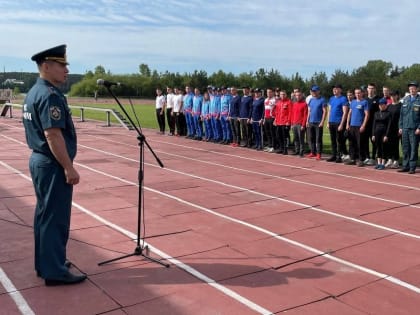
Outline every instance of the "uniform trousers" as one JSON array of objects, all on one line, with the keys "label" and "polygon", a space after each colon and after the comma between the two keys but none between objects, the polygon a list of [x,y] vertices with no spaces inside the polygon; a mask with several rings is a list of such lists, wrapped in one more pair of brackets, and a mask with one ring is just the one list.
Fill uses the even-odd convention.
[{"label": "uniform trousers", "polygon": [[58,279],[68,273],[68,269],[65,267],[66,253],[66,246],[68,241],[69,235],[73,186],[66,183],[64,171],[57,161],[43,154],[33,152],[29,161],[29,166],[37,200],[34,218],[35,263],[35,269],[43,278]]},{"label": "uniform trousers", "polygon": [[419,136],[416,135],[414,129],[410,129],[404,128],[402,131],[402,148],[403,156],[402,169],[408,169],[415,170],[417,164],[418,156]]}]

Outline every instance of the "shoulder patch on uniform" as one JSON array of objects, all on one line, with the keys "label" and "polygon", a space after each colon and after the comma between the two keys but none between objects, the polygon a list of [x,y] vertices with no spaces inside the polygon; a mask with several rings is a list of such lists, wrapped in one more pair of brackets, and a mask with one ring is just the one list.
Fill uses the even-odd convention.
[{"label": "shoulder patch on uniform", "polygon": [[61,118],[61,109],[59,107],[55,106],[51,106],[49,110],[50,110],[50,117],[54,120],[60,120]]}]

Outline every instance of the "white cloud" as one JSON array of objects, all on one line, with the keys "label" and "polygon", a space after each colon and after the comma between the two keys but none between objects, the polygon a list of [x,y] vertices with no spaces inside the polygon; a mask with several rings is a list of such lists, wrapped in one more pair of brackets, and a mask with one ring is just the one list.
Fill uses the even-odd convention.
[{"label": "white cloud", "polygon": [[0,60],[7,71],[34,71],[34,67],[28,60],[32,54],[45,48],[63,43],[68,43],[68,55],[73,73],[83,73],[100,64],[114,73],[136,73],[140,63],[147,63],[151,69],[185,72],[204,69],[209,73],[222,69],[236,73],[254,71],[261,67],[274,68],[287,75],[298,72],[307,77],[317,71],[331,72],[335,69],[351,70],[373,59],[382,59],[397,65],[409,65],[418,62],[417,52],[420,46],[415,35],[420,26],[416,5],[411,1],[346,1],[330,0],[315,2],[306,0],[288,1],[265,0],[259,1],[201,1],[161,0],[149,1],[141,0],[63,1],[41,0],[13,1],[5,0],[0,3],[2,15],[2,33],[12,40],[0,41]]}]

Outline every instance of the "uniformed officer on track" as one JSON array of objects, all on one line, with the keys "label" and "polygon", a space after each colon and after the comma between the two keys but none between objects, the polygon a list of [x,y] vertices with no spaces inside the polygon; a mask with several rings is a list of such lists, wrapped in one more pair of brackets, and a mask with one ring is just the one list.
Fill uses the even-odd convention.
[{"label": "uniformed officer on track", "polygon": [[45,279],[45,285],[75,284],[86,280],[86,275],[75,275],[69,271],[70,263],[66,259],[66,247],[69,235],[73,185],[79,184],[80,176],[72,164],[76,154],[77,142],[75,130],[66,98],[58,88],[67,79],[68,71],[66,56],[66,45],[61,45],[35,54],[31,59],[37,63],[40,76],[28,93],[25,100],[23,110],[23,120],[28,146],[33,151],[29,161],[29,165],[37,200],[34,217],[35,259],[35,268],[37,275]]},{"label": "uniformed officer on track", "polygon": [[417,81],[412,81],[408,83],[409,95],[403,98],[399,122],[399,134],[402,135],[402,147],[403,157],[402,168],[397,171],[401,172],[408,172],[410,175],[415,173],[418,157],[418,149],[420,134],[420,97],[418,94],[418,89],[419,85]]}]

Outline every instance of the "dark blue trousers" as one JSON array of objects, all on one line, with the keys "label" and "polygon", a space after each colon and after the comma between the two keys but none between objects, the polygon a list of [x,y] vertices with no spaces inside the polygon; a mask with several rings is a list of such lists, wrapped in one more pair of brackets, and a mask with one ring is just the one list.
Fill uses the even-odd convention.
[{"label": "dark blue trousers", "polygon": [[402,146],[403,158],[402,167],[406,169],[410,169],[415,170],[416,168],[418,157],[419,136],[416,135],[414,129],[403,129],[402,138]]},{"label": "dark blue trousers", "polygon": [[64,265],[66,258],[66,247],[69,236],[71,209],[73,186],[66,183],[64,171],[57,161],[45,155],[38,153],[32,153],[29,161],[29,165],[37,200],[35,211],[34,220],[35,256],[35,269],[43,278],[58,279],[69,272]]}]

